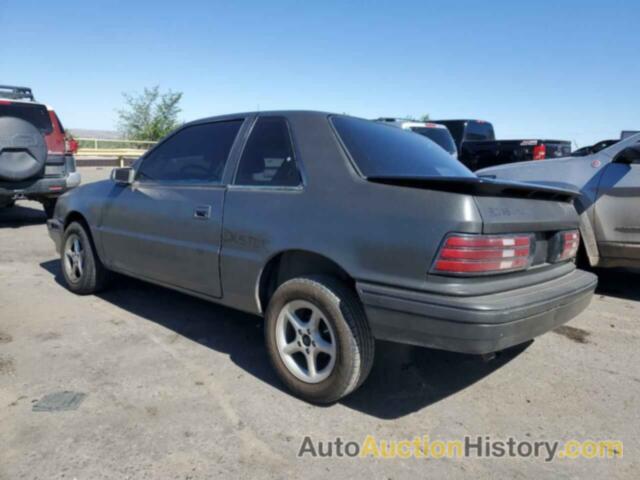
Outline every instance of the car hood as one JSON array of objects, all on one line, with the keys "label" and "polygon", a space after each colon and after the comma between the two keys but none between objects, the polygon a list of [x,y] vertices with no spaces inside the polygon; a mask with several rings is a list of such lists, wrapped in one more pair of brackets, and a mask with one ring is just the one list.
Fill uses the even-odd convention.
[{"label": "car hood", "polygon": [[608,162],[600,158],[597,154],[583,157],[566,157],[554,159],[513,163],[482,169],[475,172],[477,176],[504,180],[517,181],[572,190],[576,189],[582,191],[589,182]]}]

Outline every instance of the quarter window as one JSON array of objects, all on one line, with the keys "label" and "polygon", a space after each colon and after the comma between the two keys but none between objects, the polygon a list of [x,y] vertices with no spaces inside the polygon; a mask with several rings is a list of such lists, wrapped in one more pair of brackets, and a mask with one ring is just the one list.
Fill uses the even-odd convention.
[{"label": "quarter window", "polygon": [[239,185],[260,186],[297,186],[301,184],[301,176],[295,161],[288,125],[285,119],[281,117],[261,117],[256,123],[248,140],[240,161],[235,183]]},{"label": "quarter window", "polygon": [[160,145],[144,158],[138,173],[138,180],[167,181],[197,181],[220,182],[228,156],[243,120],[228,121],[196,125],[187,127],[179,131]]}]

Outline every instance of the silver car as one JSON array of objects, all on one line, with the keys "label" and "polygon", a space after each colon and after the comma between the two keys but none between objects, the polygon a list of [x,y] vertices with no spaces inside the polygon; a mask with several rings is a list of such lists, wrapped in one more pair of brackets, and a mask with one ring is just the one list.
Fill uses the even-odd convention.
[{"label": "silver car", "polygon": [[611,146],[591,155],[505,165],[484,169],[476,172],[479,176],[520,181],[562,187],[577,187],[582,194],[574,201],[580,217],[580,230],[583,241],[583,260],[593,267],[640,267],[640,134],[635,134]]}]

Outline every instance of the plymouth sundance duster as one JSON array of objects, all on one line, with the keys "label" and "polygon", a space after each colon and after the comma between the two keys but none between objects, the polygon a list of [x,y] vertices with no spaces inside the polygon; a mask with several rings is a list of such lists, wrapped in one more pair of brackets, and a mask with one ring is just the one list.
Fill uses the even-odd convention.
[{"label": "plymouth sundance duster", "polygon": [[63,275],[71,292],[91,294],[107,286],[111,270],[265,317],[266,345],[275,370],[289,389],[306,400],[321,403],[333,402],[353,391],[365,380],[373,364],[375,338],[460,352],[484,354],[525,342],[573,318],[588,305],[596,285],[596,276],[575,268],[574,258],[579,245],[578,218],[572,203],[573,190],[479,178],[427,138],[386,125],[348,116],[316,112],[282,111],[235,114],[195,121],[178,129],[149,151],[134,168],[115,169],[110,180],[85,185],[60,197],[48,228],[61,257]]}]

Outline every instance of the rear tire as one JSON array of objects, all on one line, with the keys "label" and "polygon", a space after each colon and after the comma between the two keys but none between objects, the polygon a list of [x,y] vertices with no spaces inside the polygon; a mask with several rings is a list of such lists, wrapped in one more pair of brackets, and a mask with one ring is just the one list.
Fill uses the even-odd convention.
[{"label": "rear tire", "polygon": [[292,279],[286,282],[277,289],[270,301],[266,313],[265,340],[271,362],[279,377],[293,394],[309,402],[323,404],[332,403],[349,394],[362,384],[368,375],[373,364],[375,344],[364,310],[355,292],[342,282],[332,277],[319,275]]},{"label": "rear tire", "polygon": [[72,222],[65,230],[63,237],[61,259],[61,266],[64,278],[69,290],[77,294],[82,295],[97,293],[106,287],[110,278],[110,273],[102,264],[96,253],[88,233],[80,222]]}]

